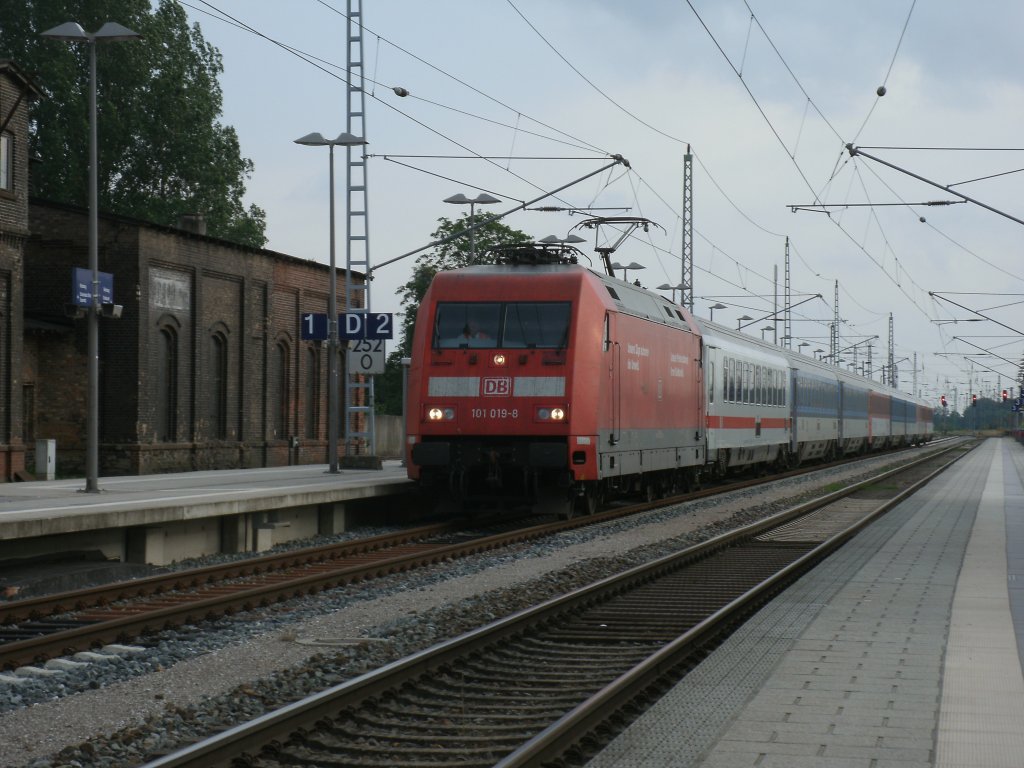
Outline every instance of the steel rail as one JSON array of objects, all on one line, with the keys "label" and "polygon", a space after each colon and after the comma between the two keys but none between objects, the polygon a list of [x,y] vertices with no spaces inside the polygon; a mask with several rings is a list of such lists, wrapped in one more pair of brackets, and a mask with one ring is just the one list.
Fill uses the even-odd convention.
[{"label": "steel rail", "polygon": [[[914,493],[961,458],[961,454],[894,496],[836,535],[828,539],[734,601],[711,615],[671,643],[579,705],[529,741],[497,763],[494,768],[528,768],[556,758],[577,744],[652,685],[680,666],[699,644],[709,635],[719,631],[723,623],[764,603],[767,597],[837,549],[864,528]],[[865,487],[885,480],[885,476],[860,485]]]},{"label": "steel rail", "polygon": [[[29,664],[112,642],[127,642],[148,632],[207,619],[329,589],[528,541],[558,532],[596,524],[671,504],[712,496],[822,469],[820,465],[762,478],[757,478],[708,488],[675,497],[610,509],[596,514],[532,526],[454,544],[420,545],[421,549],[372,562],[336,568],[278,582],[253,585],[237,584],[206,598],[201,591],[220,580],[258,577],[267,573],[319,563],[329,568],[331,561],[409,544],[433,535],[457,530],[463,521],[442,523],[350,542],[254,558],[173,574],[5,604],[0,611],[0,623],[10,623],[9,616],[27,616],[49,604],[56,610],[84,612],[88,606],[160,595],[162,603],[151,611],[142,606],[129,613],[86,624],[0,645],[0,669]],[[179,601],[177,605],[165,605],[167,599]],[[477,521],[477,525],[495,521]]]},{"label": "steel rail", "polygon": [[[702,559],[743,539],[750,539],[873,485],[881,483],[958,447],[954,445],[908,464],[714,538],[693,547],[603,579],[582,588],[521,611],[293,703],[146,764],[145,768],[182,768],[194,766],[228,766],[242,754],[250,754],[271,743],[286,741],[289,735],[337,712],[340,708],[352,706],[396,688],[402,682],[447,665],[479,647],[492,644],[504,637],[520,635],[534,626],[549,623],[575,605],[593,603],[612,593],[619,593],[687,563]],[[634,672],[623,675],[506,757],[509,766],[537,765],[539,760],[558,755],[624,705],[623,697],[632,699],[661,675],[680,664],[680,655],[699,639],[721,629],[721,624],[783,584],[783,579],[794,574],[797,564],[791,564],[756,588],[747,591],[730,605],[721,609],[654,654]],[[825,554],[822,544],[798,559],[804,568]],[[849,537],[884,511],[877,510],[866,520],[848,527],[842,536]],[[882,505],[888,508],[904,498],[909,491]],[[915,485],[915,489],[939,472],[940,468]]]}]

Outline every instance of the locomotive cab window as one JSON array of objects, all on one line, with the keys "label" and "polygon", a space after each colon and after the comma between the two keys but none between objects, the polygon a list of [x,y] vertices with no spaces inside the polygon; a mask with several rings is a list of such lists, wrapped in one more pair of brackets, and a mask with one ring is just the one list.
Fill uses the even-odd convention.
[{"label": "locomotive cab window", "polygon": [[566,347],[568,340],[570,311],[571,305],[567,302],[536,302],[482,303],[440,302],[437,307],[434,329],[433,346],[440,349],[475,348],[535,348],[554,349]]}]

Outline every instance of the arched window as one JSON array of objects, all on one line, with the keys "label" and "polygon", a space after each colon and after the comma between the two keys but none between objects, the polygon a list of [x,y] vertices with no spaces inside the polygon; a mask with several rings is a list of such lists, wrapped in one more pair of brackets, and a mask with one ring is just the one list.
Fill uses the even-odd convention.
[{"label": "arched window", "polygon": [[316,439],[319,434],[320,394],[321,390],[320,383],[320,358],[318,350],[314,345],[307,346],[306,359],[305,384],[305,402],[304,415],[305,435],[306,439]]},{"label": "arched window", "polygon": [[212,435],[215,439],[227,439],[228,433],[227,401],[228,385],[228,351],[227,340],[223,333],[217,332],[211,337],[210,352],[210,420]]},{"label": "arched window", "polygon": [[280,341],[275,345],[273,365],[273,378],[272,401],[270,405],[272,409],[272,421],[275,439],[286,439],[289,434],[289,412],[290,390],[289,371],[290,351],[286,342]]},{"label": "arched window", "polygon": [[173,442],[177,440],[178,384],[178,342],[176,330],[168,326],[160,329],[158,342],[157,391],[156,439],[161,442]]}]

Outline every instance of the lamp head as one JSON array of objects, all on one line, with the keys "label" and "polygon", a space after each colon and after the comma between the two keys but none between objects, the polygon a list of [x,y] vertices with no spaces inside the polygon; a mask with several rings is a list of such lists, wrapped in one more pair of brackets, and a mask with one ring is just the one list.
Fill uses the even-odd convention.
[{"label": "lamp head", "polygon": [[324,146],[328,145],[328,141],[324,138],[322,134],[318,132],[314,132],[306,135],[298,139],[294,140],[294,143],[307,146]]}]

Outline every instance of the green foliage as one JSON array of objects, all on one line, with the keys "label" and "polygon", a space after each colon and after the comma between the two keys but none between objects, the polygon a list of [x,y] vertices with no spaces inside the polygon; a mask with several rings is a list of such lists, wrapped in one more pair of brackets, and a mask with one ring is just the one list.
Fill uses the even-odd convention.
[{"label": "green foliage", "polygon": [[[433,249],[418,257],[410,279],[400,289],[403,317],[398,347],[388,356],[386,372],[375,379],[375,410],[380,413],[400,414],[402,406],[402,383],[401,358],[410,356],[417,314],[421,302],[434,276],[441,271],[465,267],[473,263],[469,236],[451,237],[469,227],[469,215],[454,220],[438,218],[438,226],[431,236],[433,242],[442,242]],[[494,214],[476,213],[475,222],[488,221],[474,232],[474,244],[477,264],[493,264],[495,257],[491,249],[512,244],[532,242],[532,237],[494,220]]]},{"label": "green foliage", "polygon": [[68,21],[76,21],[91,33],[112,20],[142,34],[142,40],[96,43],[99,202],[100,209],[164,225],[174,225],[182,213],[203,213],[209,234],[259,248],[265,244],[265,213],[254,204],[245,209],[242,198],[253,167],[251,161],[241,156],[237,132],[217,121],[222,112],[222,93],[217,79],[223,70],[220,53],[205,41],[197,24],[190,28],[183,7],[172,0],[161,0],[154,11],[149,0],[6,0],[0,32],[0,58],[10,58],[31,75],[46,96],[32,106],[32,151],[41,161],[33,167],[33,193],[44,198],[83,206],[88,204],[88,143],[89,45],[42,38],[40,33]]},{"label": "green foliage", "polygon": [[1016,426],[1018,414],[1012,412],[1010,403],[983,397],[979,397],[976,405],[967,405],[961,414],[950,407],[945,414],[940,406],[935,409],[933,415],[933,426],[936,434],[960,432],[972,432],[980,430],[998,430],[1011,428]]}]

